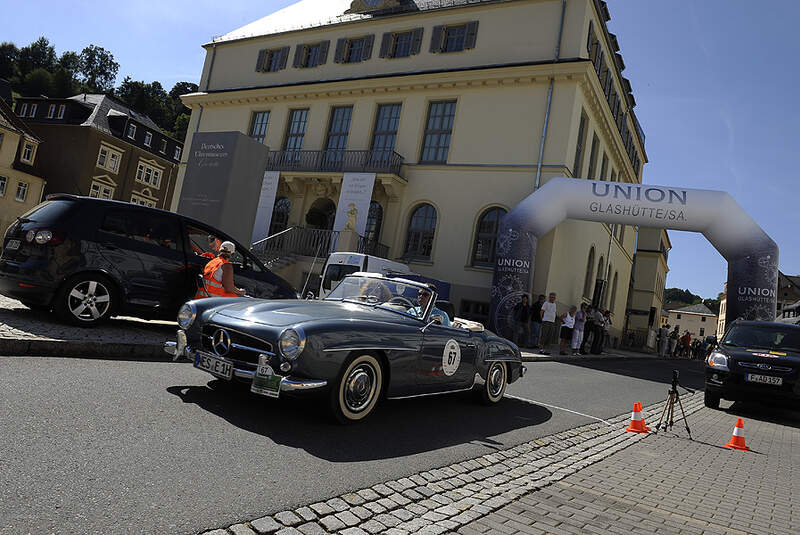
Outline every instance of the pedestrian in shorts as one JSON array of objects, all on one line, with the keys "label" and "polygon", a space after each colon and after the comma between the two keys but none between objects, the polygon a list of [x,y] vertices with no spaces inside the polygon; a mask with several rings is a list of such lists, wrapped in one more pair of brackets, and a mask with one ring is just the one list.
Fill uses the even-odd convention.
[{"label": "pedestrian in shorts", "polygon": [[542,327],[541,334],[541,354],[550,354],[548,348],[555,340],[558,334],[556,322],[557,307],[556,302],[556,293],[552,292],[548,295],[548,300],[542,305],[541,310]]}]

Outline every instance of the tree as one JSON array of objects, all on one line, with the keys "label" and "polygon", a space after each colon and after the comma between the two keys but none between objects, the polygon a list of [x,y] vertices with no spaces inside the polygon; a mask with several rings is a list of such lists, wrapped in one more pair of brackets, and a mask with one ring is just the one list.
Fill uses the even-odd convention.
[{"label": "tree", "polygon": [[172,129],[174,123],[170,123],[172,103],[170,97],[157,80],[147,84],[143,81],[135,81],[127,76],[114,92],[118,97],[136,111],[147,115],[160,127],[167,132]]},{"label": "tree", "polygon": [[48,71],[43,68],[37,68],[25,76],[21,87],[21,93],[25,96],[38,96],[43,95],[48,96],[52,93],[54,85],[53,77]]},{"label": "tree", "polygon": [[79,58],[79,80],[83,83],[93,92],[102,92],[111,91],[119,69],[119,65],[114,59],[113,55],[104,48],[91,44],[81,51]]},{"label": "tree", "polygon": [[176,118],[175,122],[174,127],[171,133],[172,137],[181,142],[185,140],[190,118],[190,114],[186,113],[182,113]]},{"label": "tree", "polygon": [[177,101],[180,102],[180,96],[184,94],[190,93],[197,92],[198,88],[197,84],[190,82],[184,82],[177,82],[170,91],[169,95],[173,101]]},{"label": "tree", "polygon": [[58,61],[58,67],[62,68],[74,75],[78,73],[80,69],[81,65],[80,55],[73,51],[65,51],[61,56]]},{"label": "tree", "polygon": [[52,87],[52,93],[50,96],[58,98],[65,98],[76,94],[77,92],[76,82],[72,72],[62,67],[58,67],[52,77],[53,82]]},{"label": "tree", "polygon": [[[170,91],[169,96],[171,100],[171,109],[170,122],[173,126],[172,133],[173,137],[182,141],[185,137],[186,129],[188,126],[188,117],[192,111],[185,107],[179,97],[184,94],[196,92],[198,88],[197,84],[183,81],[176,83]],[[184,119],[180,119],[184,115],[188,116]]]},{"label": "tree", "polygon": [[0,45],[0,77],[9,80],[17,74],[17,63],[19,59],[19,50],[15,44],[10,42],[2,42]]},{"label": "tree", "polygon": [[57,64],[57,58],[54,46],[52,46],[47,38],[43,36],[29,45],[20,49],[17,63],[20,78],[24,80],[27,75],[37,69],[44,69],[45,71],[52,72]]}]

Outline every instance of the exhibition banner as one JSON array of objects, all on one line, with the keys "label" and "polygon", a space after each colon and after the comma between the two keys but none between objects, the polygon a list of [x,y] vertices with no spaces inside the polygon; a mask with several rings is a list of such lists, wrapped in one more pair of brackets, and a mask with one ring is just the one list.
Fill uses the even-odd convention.
[{"label": "exhibition banner", "polygon": [[258,205],[253,230],[252,242],[255,243],[268,237],[271,223],[271,219],[274,209],[280,175],[280,171],[265,171],[263,177]]},{"label": "exhibition banner", "polygon": [[509,338],[514,332],[512,309],[524,294],[530,295],[538,239],[567,219],[701,232],[728,262],[728,300],[725,324],[730,325],[736,318],[774,321],[777,307],[778,247],[727,192],[556,177],[551,179],[521,202],[502,219],[498,235],[497,255],[491,297],[490,324],[495,331]]},{"label": "exhibition banner", "polygon": [[365,232],[370,204],[376,175],[375,173],[344,173],[333,229],[334,231],[351,230],[363,236]]}]

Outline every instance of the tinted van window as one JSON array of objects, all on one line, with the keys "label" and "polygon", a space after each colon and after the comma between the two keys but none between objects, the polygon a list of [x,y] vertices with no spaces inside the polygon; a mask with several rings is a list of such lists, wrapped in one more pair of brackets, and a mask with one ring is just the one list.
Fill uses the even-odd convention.
[{"label": "tinted van window", "polygon": [[49,223],[54,222],[68,214],[76,205],[75,201],[69,200],[51,200],[46,201],[30,210],[21,217],[21,219],[43,223]]},{"label": "tinted van window", "polygon": [[173,250],[178,250],[179,230],[177,223],[174,219],[160,215],[139,213],[135,211],[117,209],[110,210],[106,213],[101,226],[102,231],[139,242],[145,243]]}]

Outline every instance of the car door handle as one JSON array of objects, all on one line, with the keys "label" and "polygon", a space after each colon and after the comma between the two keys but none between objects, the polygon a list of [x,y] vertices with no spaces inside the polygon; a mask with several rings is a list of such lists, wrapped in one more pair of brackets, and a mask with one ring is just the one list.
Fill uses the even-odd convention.
[{"label": "car door handle", "polygon": [[464,345],[468,348],[474,348],[478,345],[475,343],[467,343]]}]

